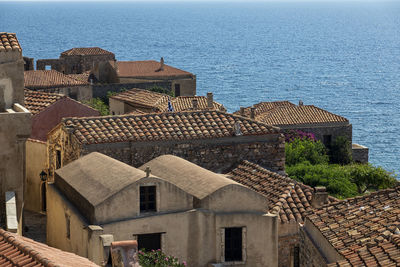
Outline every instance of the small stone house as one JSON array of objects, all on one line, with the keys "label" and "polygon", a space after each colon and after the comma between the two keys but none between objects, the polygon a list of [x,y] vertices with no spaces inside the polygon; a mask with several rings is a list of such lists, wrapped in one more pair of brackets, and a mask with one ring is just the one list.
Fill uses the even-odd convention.
[{"label": "small stone house", "polygon": [[95,65],[101,62],[115,61],[115,56],[113,53],[98,47],[88,47],[86,48],[73,48],[68,50],[61,53],[59,59],[43,59],[37,60],[37,70],[46,70],[46,66],[50,66],[52,70],[55,70],[64,74],[81,74],[87,71],[91,71]]},{"label": "small stone house", "polygon": [[301,226],[304,222],[305,214],[313,209],[331,201],[335,199],[328,197],[328,193],[321,190],[317,192],[312,188],[296,181],[288,177],[270,171],[258,165],[245,160],[225,176],[265,196],[268,201],[269,212],[278,215],[278,252],[279,250],[278,261],[280,267],[299,267],[300,245],[300,238],[299,231]]},{"label": "small stone house", "polygon": [[196,95],[196,76],[193,74],[165,64],[162,58],[160,62],[152,60],[140,61],[110,61],[106,63],[99,64],[94,68],[93,73],[96,78],[96,81],[103,83],[120,83],[125,84],[140,83],[171,82],[171,90],[174,92],[175,96],[192,96]]},{"label": "small stone house", "polygon": [[211,172],[183,159],[170,155],[164,155],[154,159],[137,169],[99,153],[91,153],[55,171],[54,183],[49,184],[47,223],[47,241],[49,245],[86,257],[98,264],[103,264],[109,260],[109,241],[137,240],[139,249],[160,249],[165,253],[187,262],[187,266],[205,267],[230,265],[252,267],[276,267],[278,263],[277,215],[267,213],[268,205],[266,197],[222,175]]},{"label": "small stone house", "polygon": [[48,134],[48,167],[52,173],[57,169],[78,158],[91,152],[100,152],[135,167],[139,167],[146,162],[161,155],[168,154],[176,155],[215,172],[225,172],[244,159],[248,159],[274,171],[284,171],[285,156],[284,147],[284,139],[278,128],[246,118],[219,111],[189,111],[185,112],[178,112],[156,113],[141,115],[124,115],[100,117],[78,118],[66,118]]},{"label": "small stone house", "polygon": [[301,243],[300,266],[316,266],[327,267],[380,266],[400,266],[400,222],[399,218],[400,210],[400,188],[377,191],[370,194],[331,203],[319,208],[307,212],[304,225],[301,229]]},{"label": "small stone house", "polygon": [[37,212],[45,212],[46,208],[45,195],[45,183],[40,180],[39,174],[46,169],[47,157],[47,148],[46,144],[47,138],[47,134],[56,126],[61,122],[62,118],[72,116],[77,117],[100,116],[99,112],[90,107],[85,105],[66,96],[58,94],[35,91],[25,90],[25,106],[32,114],[32,127],[30,139],[26,141],[26,164],[25,201],[24,207],[29,210]]},{"label": "small stone house", "polygon": [[24,101],[24,62],[20,45],[15,33],[0,32],[0,226],[11,231],[21,231],[22,212],[23,206],[23,184],[25,177],[25,143],[31,132],[31,113],[23,107]]},{"label": "small stone house", "polygon": [[170,103],[172,110],[176,112],[194,110],[213,110],[226,111],[225,107],[221,104],[213,100],[213,93],[207,93],[207,97],[203,96],[185,96],[171,97],[165,94],[150,91],[141,89],[132,89],[112,96],[109,98],[110,108],[110,113],[114,115],[127,114],[133,112],[153,113],[156,112],[167,112],[169,108],[169,103]]},{"label": "small stone house", "polygon": [[57,93],[61,94],[66,95],[71,98],[80,101],[84,101],[92,99],[92,88],[89,82],[73,78],[67,75],[62,73],[55,70],[33,70],[29,71],[24,71],[24,80],[25,88],[36,91],[40,91],[52,93]]}]

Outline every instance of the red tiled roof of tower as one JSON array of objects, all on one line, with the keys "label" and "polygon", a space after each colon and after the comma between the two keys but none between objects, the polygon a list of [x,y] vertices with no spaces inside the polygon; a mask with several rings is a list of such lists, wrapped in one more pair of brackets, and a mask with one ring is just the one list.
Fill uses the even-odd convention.
[{"label": "red tiled roof of tower", "polygon": [[69,76],[54,70],[33,70],[29,71],[24,71],[24,81],[25,87],[30,88],[45,88],[60,87],[75,86],[88,85],[88,82],[80,81],[76,79],[69,77]]},{"label": "red tiled roof of tower", "polygon": [[3,266],[17,267],[22,266],[32,267],[49,266],[58,266],[62,267],[73,266],[92,267],[99,266],[83,257],[81,257],[72,253],[66,252],[60,250],[18,235],[6,231],[0,228],[0,265]]},{"label": "red tiled roof of tower", "polygon": [[286,176],[283,176],[248,161],[242,161],[237,167],[227,174],[227,177],[252,189],[266,196],[270,202],[270,212],[272,213],[279,214],[280,223],[285,223],[292,221],[303,222],[303,219],[306,212],[312,209],[311,204],[313,193],[313,189]]},{"label": "red tiled roof of tower", "polygon": [[188,72],[172,67],[168,65],[164,65],[163,70],[160,70],[161,63],[159,62],[151,60],[147,61],[117,61],[116,64],[118,72],[118,76],[123,77],[134,77],[138,78],[143,77],[172,77],[187,76],[191,76],[192,74]]},{"label": "red tiled roof of tower", "polygon": [[327,123],[348,123],[347,119],[341,116],[332,113],[312,105],[306,105],[302,106],[280,106],[263,113],[256,117],[257,120],[264,122],[268,124],[277,126],[282,125],[312,124]]},{"label": "red tiled roof of tower", "polygon": [[21,47],[15,33],[0,32],[0,52],[15,51],[22,51]]},{"label": "red tiled roof of tower", "polygon": [[161,106],[165,105],[166,107],[168,104],[168,96],[164,94],[151,91],[142,89],[138,89],[134,88],[135,89],[128,90],[113,96],[109,97],[121,101],[134,104],[136,106],[148,108],[153,108],[157,109]]},{"label": "red tiled roof of tower", "polygon": [[61,53],[61,55],[66,56],[85,55],[115,55],[111,52],[98,47],[89,47],[87,48],[73,48],[68,50]]},{"label": "red tiled roof of tower", "polygon": [[40,112],[46,108],[60,99],[66,97],[66,96],[59,94],[43,92],[29,90],[25,89],[24,93],[25,97],[25,107],[34,115]]},{"label": "red tiled roof of tower", "polygon": [[189,112],[156,113],[136,116],[132,115],[124,115],[100,117],[76,118],[64,118],[61,126],[69,128],[80,143],[85,144],[107,143],[114,142],[128,142],[178,140],[183,140],[206,139],[228,137],[234,136],[234,123],[239,122],[241,128],[241,132],[243,136],[274,134],[280,133],[280,129],[275,127],[220,111],[193,111]]},{"label": "red tiled roof of tower", "polygon": [[[207,97],[203,96],[179,96],[172,99],[171,103],[174,109],[174,111],[184,111],[193,110],[193,100],[196,99],[197,101],[197,106],[196,110],[211,110],[208,106]],[[221,104],[217,102],[213,101],[213,106],[212,110],[226,111],[225,107]],[[160,107],[161,112],[162,111],[167,111],[168,109],[168,105],[164,105],[162,108]]]},{"label": "red tiled roof of tower", "polygon": [[[284,106],[295,106],[294,104],[288,101],[275,101],[271,102],[261,102],[257,104],[254,105],[255,110],[255,114],[256,116],[265,112],[273,109],[277,107]],[[250,117],[252,107],[247,107],[245,108],[244,109],[244,116]],[[233,113],[240,116],[240,110],[235,112]]]},{"label": "red tiled roof of tower", "polygon": [[307,217],[312,224],[320,231],[325,238],[346,260],[331,264],[328,266],[400,266],[400,258],[400,187],[393,189],[388,189],[374,192],[369,195],[352,198],[326,205],[321,208],[310,211]]}]

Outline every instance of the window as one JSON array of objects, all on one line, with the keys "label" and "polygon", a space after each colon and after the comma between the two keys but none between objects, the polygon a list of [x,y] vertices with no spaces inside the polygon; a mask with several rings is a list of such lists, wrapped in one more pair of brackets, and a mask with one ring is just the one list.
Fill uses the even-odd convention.
[{"label": "window", "polygon": [[138,245],[138,249],[145,249],[146,251],[153,250],[161,249],[161,233],[156,233],[154,234],[146,234],[138,235],[137,237]]},{"label": "window", "polygon": [[226,262],[231,261],[241,261],[243,260],[242,251],[242,246],[243,242],[242,237],[242,228],[240,227],[236,227],[234,228],[225,228],[225,260]]},{"label": "window", "polygon": [[295,246],[293,252],[293,267],[298,267],[300,266],[299,253],[300,255],[299,250],[299,246]]},{"label": "window", "polygon": [[175,96],[180,96],[180,84],[175,84]]},{"label": "window", "polygon": [[140,212],[152,212],[156,211],[156,186],[141,186],[140,189]]},{"label": "window", "polygon": [[46,207],[46,182],[42,182],[41,187],[41,191],[42,203],[41,208],[42,212],[46,212],[47,208]]},{"label": "window", "polygon": [[56,150],[56,169],[62,168],[61,167],[61,152],[60,150]]}]

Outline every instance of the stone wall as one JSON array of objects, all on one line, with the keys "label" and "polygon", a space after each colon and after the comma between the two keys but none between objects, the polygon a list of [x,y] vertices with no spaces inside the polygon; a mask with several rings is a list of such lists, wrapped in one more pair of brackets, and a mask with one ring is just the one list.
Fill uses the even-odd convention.
[{"label": "stone wall", "polygon": [[61,55],[59,59],[63,61],[64,69],[64,73],[67,74],[77,74],[82,73],[86,71],[92,70],[97,63],[102,62],[114,61],[115,59],[115,55],[113,54],[106,54],[104,55],[85,55],[67,56]]},{"label": "stone wall", "polygon": [[92,86],[90,85],[82,85],[80,86],[59,87],[49,88],[39,88],[29,87],[28,89],[34,90],[37,91],[41,91],[45,92],[62,94],[67,96],[75,100],[81,101],[85,101],[89,100],[93,97]]},{"label": "stone wall", "polygon": [[220,138],[208,140],[198,140],[175,142],[143,142],[121,143],[96,144],[83,146],[81,154],[84,155],[96,151],[104,154],[126,163],[134,167],[138,167],[158,156],[168,154],[176,155],[192,162],[200,166],[218,173],[224,173],[230,170],[242,160],[248,160],[271,170],[280,172],[284,171],[285,158],[284,143],[284,138],[279,134],[261,136],[250,136],[226,138]]},{"label": "stone wall", "polygon": [[128,83],[122,83],[100,84],[96,84],[92,85],[93,89],[93,98],[106,98],[107,96],[107,92],[120,92],[124,90],[128,90],[134,88],[145,89],[149,89],[155,87],[155,86],[164,88],[170,91],[171,91],[171,82],[167,81],[148,81],[150,82]]},{"label": "stone wall", "polygon": [[300,266],[305,267],[326,267],[327,265],[326,261],[322,256],[318,249],[310,239],[304,228],[301,228],[299,233],[300,239]]},{"label": "stone wall", "polygon": [[362,163],[368,163],[369,159],[369,151],[368,147],[363,146],[358,144],[353,143],[352,146],[352,157],[355,162]]},{"label": "stone wall", "polygon": [[286,267],[293,266],[294,262],[294,257],[295,257],[294,253],[295,247],[299,247],[299,233],[291,235],[283,236],[279,236],[278,241],[278,251],[279,267]]}]

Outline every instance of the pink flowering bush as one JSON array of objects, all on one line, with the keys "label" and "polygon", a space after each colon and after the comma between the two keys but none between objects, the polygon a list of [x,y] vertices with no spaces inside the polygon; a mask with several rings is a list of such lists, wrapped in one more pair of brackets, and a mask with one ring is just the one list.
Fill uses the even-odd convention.
[{"label": "pink flowering bush", "polygon": [[185,261],[184,260],[181,264],[178,259],[174,257],[165,255],[161,250],[155,250],[147,251],[143,249],[138,252],[139,264],[143,267],[183,267],[187,266]]},{"label": "pink flowering bush", "polygon": [[294,141],[296,139],[313,141],[314,142],[318,141],[317,140],[314,134],[312,133],[305,132],[298,130],[293,130],[289,131],[284,134],[285,136],[285,142],[290,143]]}]

